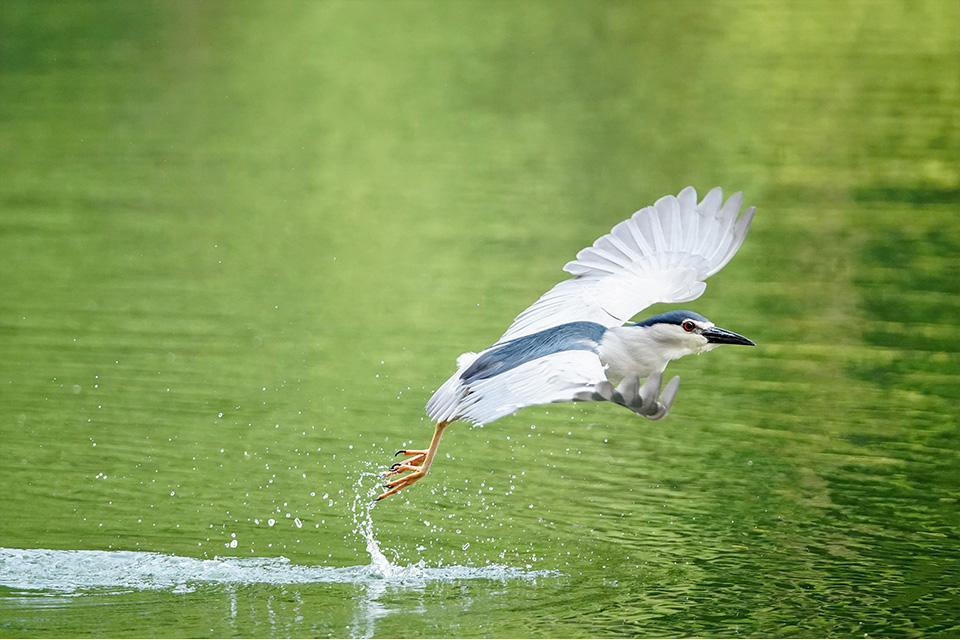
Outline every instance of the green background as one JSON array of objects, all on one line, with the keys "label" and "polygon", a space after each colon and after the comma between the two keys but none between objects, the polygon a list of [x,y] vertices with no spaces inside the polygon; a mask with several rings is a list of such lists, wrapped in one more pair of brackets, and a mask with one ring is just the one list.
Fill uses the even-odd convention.
[{"label": "green background", "polygon": [[[0,636],[954,636],[960,633],[960,61],[960,1],[761,2],[6,2],[0,7],[0,547],[20,551],[0,555]],[[398,447],[426,445],[432,430],[422,405],[454,369],[456,355],[492,344],[518,313],[561,278],[561,265],[630,213],[688,185],[742,192],[759,213],[742,250],[690,307],[757,342],[757,348],[725,348],[669,366],[684,382],[670,417],[650,423],[611,404],[570,404],[528,409],[479,429],[453,425],[428,479],[371,509],[378,471]],[[129,587],[104,578],[96,562],[51,567],[63,582],[41,583],[14,560],[37,549],[160,552],[172,582]],[[290,578],[203,580],[177,563],[223,557],[290,559]],[[438,579],[296,580],[294,570],[370,566],[369,542],[377,541],[394,569],[436,569]],[[523,578],[461,579],[457,571],[494,565],[528,573]]]}]

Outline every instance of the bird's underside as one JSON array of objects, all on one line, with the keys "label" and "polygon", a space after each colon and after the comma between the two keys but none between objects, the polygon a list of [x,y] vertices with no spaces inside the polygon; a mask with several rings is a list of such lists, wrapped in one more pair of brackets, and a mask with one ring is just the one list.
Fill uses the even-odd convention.
[{"label": "bird's underside", "polygon": [[[610,401],[625,407],[651,420],[658,420],[667,416],[679,389],[679,375],[672,378],[660,394],[662,374],[656,373],[646,379],[641,387],[638,376],[628,376],[616,388],[608,380],[603,380],[594,385],[592,390],[583,390],[575,400],[580,401]],[[388,469],[381,473],[382,477],[401,476],[384,483],[385,492],[378,496],[377,500],[381,500],[409,486],[426,475],[431,465],[444,430],[453,421],[439,421],[435,427],[435,432],[429,448],[425,450],[402,449],[395,454],[409,457],[405,460],[394,464]]]},{"label": "bird's underside", "polygon": [[721,269],[738,250],[748,230],[754,211],[752,207],[740,215],[742,196],[736,193],[723,203],[722,191],[715,187],[698,204],[695,189],[688,187],[675,196],[666,196],[617,225],[563,268],[574,276],[556,285],[517,317],[497,343],[478,353],[465,353],[457,360],[457,370],[427,402],[427,413],[437,425],[429,448],[397,451],[408,458],[383,472],[386,490],[378,500],[393,494],[421,479],[428,472],[445,428],[457,419],[484,425],[528,406],[567,401],[610,401],[652,420],[667,416],[680,384],[676,376],[660,392],[663,368],[669,360],[695,351],[646,358],[642,353],[614,353],[609,345],[629,350],[630,344],[618,337],[627,321],[652,303],[680,303],[700,297],[705,287],[704,280]]}]

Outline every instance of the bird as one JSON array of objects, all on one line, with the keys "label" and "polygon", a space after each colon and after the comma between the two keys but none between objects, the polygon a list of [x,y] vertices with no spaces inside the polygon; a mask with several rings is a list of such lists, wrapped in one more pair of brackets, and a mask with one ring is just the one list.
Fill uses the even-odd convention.
[{"label": "bird", "polygon": [[679,375],[672,378],[661,390],[663,371],[671,360],[712,350],[721,345],[755,345],[749,338],[717,326],[699,313],[674,309],[633,323],[629,320],[655,303],[679,304],[698,299],[707,287],[704,281],[724,267],[741,247],[754,217],[755,206],[742,211],[743,195],[739,191],[724,201],[721,187],[712,188],[698,203],[696,189],[687,186],[675,196],[669,195],[636,212],[579,253],[562,268],[572,276],[553,287],[517,316],[496,344],[477,352],[466,352],[457,359],[457,371],[439,387],[426,404],[426,412],[436,426],[428,449],[402,449],[395,454],[407,457],[381,473],[385,491],[377,497],[379,501],[416,483],[428,473],[445,429],[456,420],[484,425],[533,405],[574,401],[606,401],[616,403],[646,418],[659,421],[669,413],[679,389]]}]

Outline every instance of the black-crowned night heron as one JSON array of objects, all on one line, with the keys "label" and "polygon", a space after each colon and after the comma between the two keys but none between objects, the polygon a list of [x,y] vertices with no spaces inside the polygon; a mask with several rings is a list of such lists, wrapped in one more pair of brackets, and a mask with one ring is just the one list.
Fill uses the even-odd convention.
[{"label": "black-crowned night heron", "polygon": [[755,207],[739,215],[743,196],[737,192],[724,203],[721,188],[713,188],[698,205],[696,191],[689,186],[675,196],[667,196],[633,214],[563,267],[574,276],[556,285],[516,318],[496,344],[478,353],[466,353],[457,358],[457,370],[432,396],[426,406],[428,416],[437,423],[429,449],[398,451],[409,459],[395,464],[381,475],[399,477],[387,482],[379,500],[415,483],[428,472],[445,428],[457,419],[482,425],[532,405],[570,401],[612,401],[649,419],[658,420],[666,416],[677,394],[680,377],[673,377],[660,394],[662,374],[668,362],[686,355],[702,353],[722,344],[754,345],[748,338],[720,328],[693,311],[671,311],[625,326],[629,319],[653,303],[680,303],[697,299],[706,288],[704,280],[721,269],[739,249],[749,228]]}]

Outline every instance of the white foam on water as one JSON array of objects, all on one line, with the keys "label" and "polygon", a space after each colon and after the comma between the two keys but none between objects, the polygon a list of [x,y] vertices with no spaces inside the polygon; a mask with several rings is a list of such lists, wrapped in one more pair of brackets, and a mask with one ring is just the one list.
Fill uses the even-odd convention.
[{"label": "white foam on water", "polygon": [[116,591],[169,589],[189,591],[204,583],[237,584],[277,584],[344,583],[361,584],[382,583],[386,586],[423,584],[435,581],[533,579],[553,574],[549,572],[527,571],[496,565],[481,567],[401,567],[389,564],[389,570],[377,565],[341,567],[312,566],[292,564],[287,558],[251,558],[219,557],[207,560],[148,552],[79,550],[18,549],[0,548],[0,585],[18,590],[55,592],[61,595],[93,590],[112,590]]},{"label": "white foam on water", "polygon": [[371,561],[369,565],[339,567],[298,565],[283,557],[267,558],[216,557],[210,560],[148,552],[0,548],[0,585],[17,590],[44,592],[66,595],[95,591],[123,591],[165,589],[189,592],[204,584],[275,584],[346,583],[366,585],[376,593],[393,586],[419,586],[439,581],[486,580],[500,581],[522,579],[528,580],[559,575],[555,572],[518,569],[501,565],[473,566],[427,567],[422,563],[403,566],[388,561],[375,537],[371,512],[375,492],[364,495],[362,485],[365,477],[373,474],[365,473],[358,480],[353,515],[357,533],[364,538]]}]

